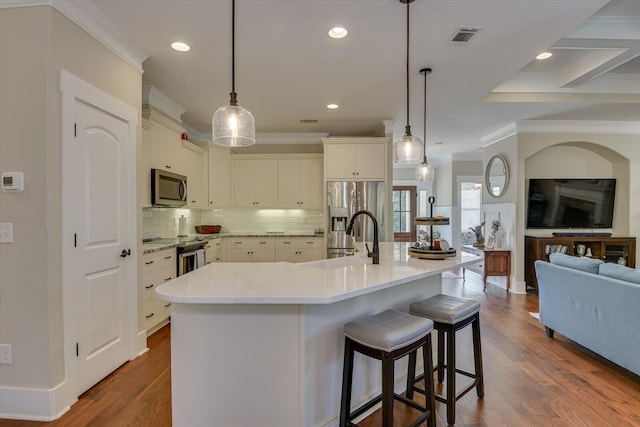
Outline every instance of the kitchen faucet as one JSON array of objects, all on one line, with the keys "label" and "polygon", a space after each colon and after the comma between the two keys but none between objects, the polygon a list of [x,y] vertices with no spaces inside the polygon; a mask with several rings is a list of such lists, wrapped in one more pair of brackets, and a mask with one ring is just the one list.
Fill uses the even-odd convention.
[{"label": "kitchen faucet", "polygon": [[357,217],[362,214],[366,215],[370,217],[373,223],[374,229],[374,234],[373,251],[368,252],[368,257],[373,258],[373,264],[379,264],[379,249],[378,228],[378,224],[376,219],[374,215],[370,212],[366,210],[360,210],[353,214],[353,215],[346,231],[346,235],[350,235],[352,232],[354,222]]}]

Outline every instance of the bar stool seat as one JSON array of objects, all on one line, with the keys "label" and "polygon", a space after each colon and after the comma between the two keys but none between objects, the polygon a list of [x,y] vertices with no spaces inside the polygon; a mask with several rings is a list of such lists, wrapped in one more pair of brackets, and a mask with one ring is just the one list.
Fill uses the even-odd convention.
[{"label": "bar stool seat", "polygon": [[[484,397],[484,382],[482,365],[481,346],[479,319],[480,303],[476,301],[442,294],[438,294],[430,298],[410,304],[410,314],[434,320],[434,327],[438,333],[438,360],[437,367],[433,369],[438,371],[438,382],[442,383],[444,379],[444,370],[447,370],[446,396],[435,395],[435,399],[447,404],[447,424],[455,424],[455,402],[475,386],[478,398]],[[475,374],[455,368],[456,355],[455,332],[469,325],[472,324]],[[410,360],[416,356],[410,355],[406,397],[412,399],[414,391],[425,392],[414,385],[421,380],[423,376],[416,378],[412,367],[416,365]],[[471,384],[456,395],[456,372],[473,379]],[[446,335],[446,342],[447,364],[444,363],[445,345],[445,333]]]},{"label": "bar stool seat", "polygon": [[[352,420],[361,415],[382,400],[382,418],[384,427],[391,427],[393,423],[393,408],[394,400],[398,400],[422,412],[421,416],[411,425],[416,426],[427,420],[429,426],[435,426],[434,409],[435,403],[433,379],[425,385],[426,405],[421,405],[413,400],[394,393],[394,361],[409,354],[413,354],[415,363],[416,350],[422,346],[425,370],[433,366],[432,357],[431,332],[434,326],[432,320],[391,309],[374,315],[361,317],[344,326],[345,344],[340,423],[340,427],[353,426]],[[356,351],[365,355],[382,361],[382,393],[354,411],[350,410],[354,355]]]}]

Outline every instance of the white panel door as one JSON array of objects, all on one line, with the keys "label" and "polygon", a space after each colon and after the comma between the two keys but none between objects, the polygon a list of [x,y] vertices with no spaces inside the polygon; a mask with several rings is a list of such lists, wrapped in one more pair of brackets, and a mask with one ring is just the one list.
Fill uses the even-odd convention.
[{"label": "white panel door", "polygon": [[77,383],[80,392],[92,386],[129,359],[130,349],[130,318],[128,286],[136,286],[135,270],[131,266],[134,260],[125,254],[131,242],[128,232],[129,191],[135,191],[136,183],[127,181],[127,145],[136,141],[129,141],[129,124],[111,115],[77,100],[75,106],[76,134],[75,143],[71,148],[75,155],[75,192],[72,205],[63,208],[73,210],[78,221],[75,225],[76,244],[75,261],[77,267],[72,278],[76,299],[75,312],[78,336],[77,352],[78,360]]}]

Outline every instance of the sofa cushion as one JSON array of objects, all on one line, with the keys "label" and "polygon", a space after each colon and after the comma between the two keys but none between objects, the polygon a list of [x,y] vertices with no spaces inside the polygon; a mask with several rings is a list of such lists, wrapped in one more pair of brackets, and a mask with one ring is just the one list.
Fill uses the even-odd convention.
[{"label": "sofa cushion", "polygon": [[553,264],[586,272],[594,274],[599,274],[599,266],[604,262],[598,259],[584,258],[577,257],[559,253],[554,253],[549,256],[549,261]]},{"label": "sofa cushion", "polygon": [[613,263],[604,263],[599,266],[599,275],[605,276],[633,283],[640,284],[640,271],[632,268],[617,264]]}]

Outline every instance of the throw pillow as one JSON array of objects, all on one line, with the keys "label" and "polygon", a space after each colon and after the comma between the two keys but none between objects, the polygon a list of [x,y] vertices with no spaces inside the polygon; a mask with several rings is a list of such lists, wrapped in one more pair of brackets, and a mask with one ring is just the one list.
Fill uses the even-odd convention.
[{"label": "throw pillow", "polygon": [[599,274],[599,266],[604,262],[598,259],[584,258],[577,257],[559,253],[554,253],[549,256],[550,263],[554,264],[594,274]]},{"label": "throw pillow", "polygon": [[640,284],[640,271],[632,268],[617,264],[613,263],[604,263],[599,266],[599,275],[605,276],[633,283]]}]

